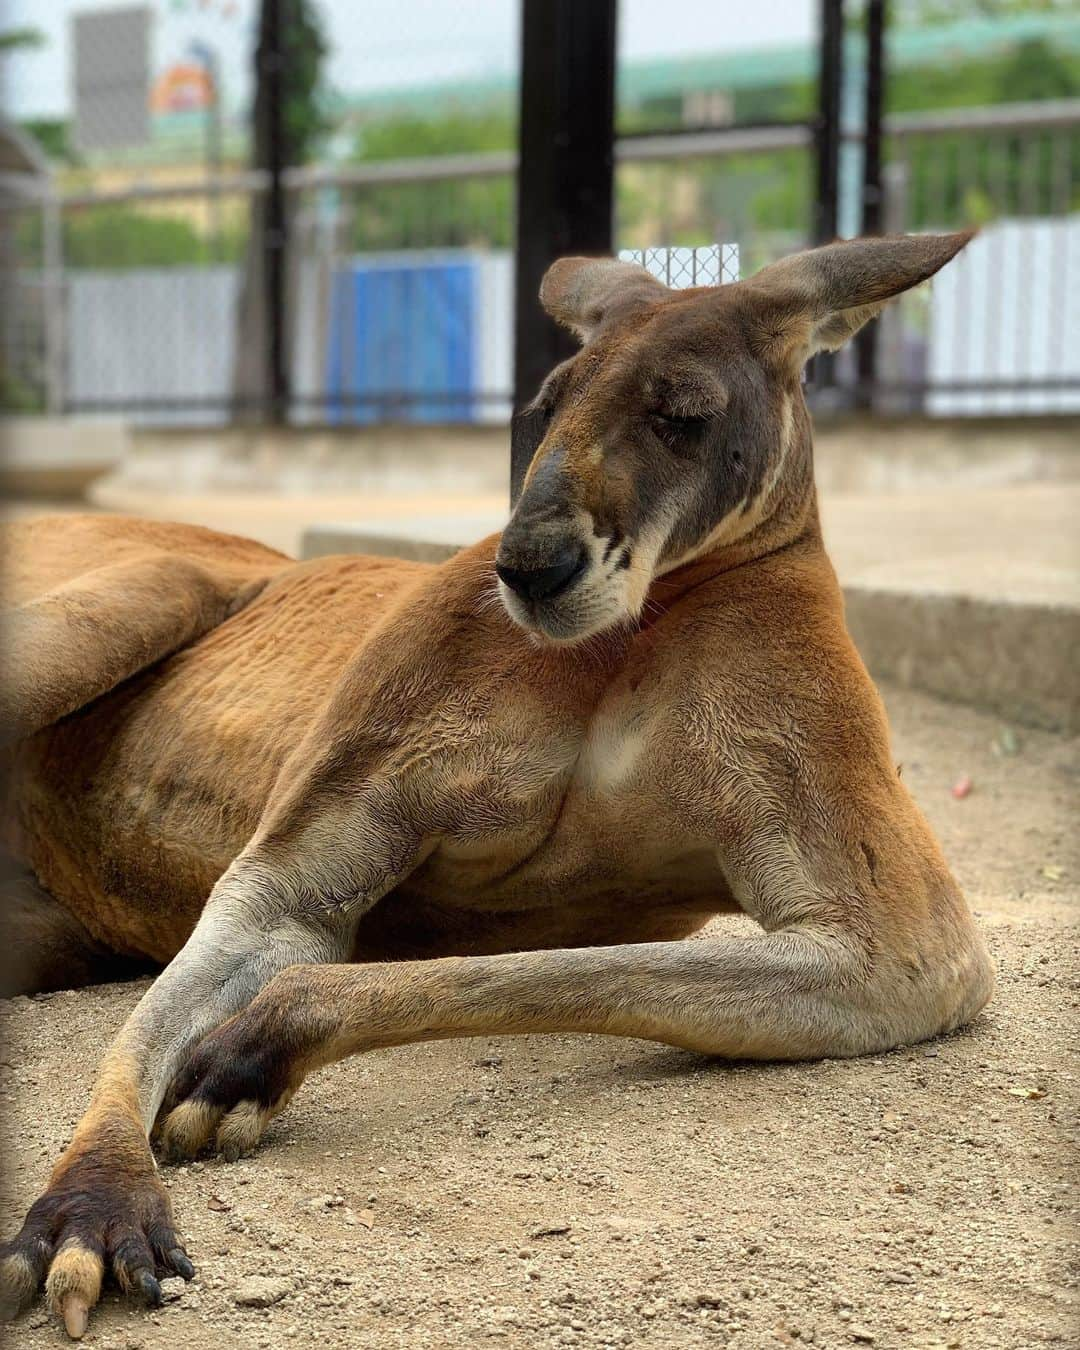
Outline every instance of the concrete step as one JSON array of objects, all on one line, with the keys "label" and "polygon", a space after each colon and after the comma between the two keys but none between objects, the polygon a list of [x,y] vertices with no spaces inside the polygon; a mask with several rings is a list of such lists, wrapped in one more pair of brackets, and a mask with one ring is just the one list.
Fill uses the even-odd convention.
[{"label": "concrete step", "polygon": [[122,465],[130,447],[129,429],[121,419],[97,417],[77,418],[28,415],[0,417],[0,491],[6,496],[34,499],[79,496],[94,480]]}]

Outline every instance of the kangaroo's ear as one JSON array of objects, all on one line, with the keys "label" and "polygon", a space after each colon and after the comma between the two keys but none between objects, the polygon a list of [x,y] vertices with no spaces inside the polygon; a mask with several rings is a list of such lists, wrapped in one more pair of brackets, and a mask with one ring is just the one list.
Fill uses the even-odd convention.
[{"label": "kangaroo's ear", "polygon": [[558,260],[550,266],[543,279],[539,295],[542,306],[555,320],[575,333],[583,342],[587,342],[606,321],[661,298],[668,293],[668,289],[643,267],[635,263],[606,258],[569,257]]},{"label": "kangaroo's ear", "polygon": [[939,235],[905,235],[861,238],[832,244],[793,255],[766,267],[745,283],[748,292],[761,302],[755,306],[761,345],[777,357],[804,361],[822,349],[835,350],[880,312],[888,300],[930,278],[968,243],[975,231]]}]

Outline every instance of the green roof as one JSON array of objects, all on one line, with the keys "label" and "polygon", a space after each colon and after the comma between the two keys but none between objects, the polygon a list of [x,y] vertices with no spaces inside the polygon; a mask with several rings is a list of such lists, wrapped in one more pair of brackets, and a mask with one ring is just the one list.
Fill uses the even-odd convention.
[{"label": "green roof", "polygon": [[[805,83],[815,79],[819,54],[812,43],[678,56],[622,63],[618,75],[618,102],[623,109],[698,92],[749,90]],[[1080,12],[1031,14],[995,19],[969,19],[952,24],[894,29],[887,34],[887,65],[894,70],[946,68],[974,60],[990,60],[1028,41],[1043,40],[1059,51],[1080,52]],[[385,117],[420,110],[427,116],[440,107],[470,109],[506,105],[516,94],[516,77],[506,73],[478,78],[428,83],[333,97],[331,116]],[[202,155],[205,124],[202,112],[184,111],[154,115],[150,143],[123,153],[111,152],[110,162],[159,163]],[[244,156],[249,132],[245,119],[233,113],[224,117],[224,154],[230,159]],[[861,60],[862,40],[855,32],[845,38],[849,62]]]},{"label": "green roof", "polygon": [[[818,54],[814,44],[778,46],[670,57],[624,63],[618,73],[618,99],[624,107],[695,92],[764,88],[810,81],[816,77]],[[894,28],[887,36],[887,63],[894,69],[946,67],[974,59],[991,59],[1024,42],[1041,39],[1060,49],[1080,50],[1080,14],[1030,14],[1001,19],[969,19],[957,23],[917,28]],[[516,80],[507,74],[488,77],[391,88],[343,98],[344,105],[353,112],[379,114],[442,103],[469,106],[507,100],[516,88]],[[862,41],[852,32],[845,38],[850,61],[860,60]]]},{"label": "green roof", "polygon": [[[749,89],[783,85],[815,79],[819,55],[813,47],[804,45],[753,49],[629,64],[619,76],[619,100],[632,104],[680,93],[719,89]],[[1046,15],[1034,14],[1006,19],[968,20],[953,24],[915,29],[895,29],[886,36],[886,63],[896,70],[950,66],[975,59],[991,59],[1028,40],[1043,39],[1054,45],[1080,50],[1080,15]],[[845,40],[847,60],[860,61],[863,41],[857,33],[849,33]]]}]

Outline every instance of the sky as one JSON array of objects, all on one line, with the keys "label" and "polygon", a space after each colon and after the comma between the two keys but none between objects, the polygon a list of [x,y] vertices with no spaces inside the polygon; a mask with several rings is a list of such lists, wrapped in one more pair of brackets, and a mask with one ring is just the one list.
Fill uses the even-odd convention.
[{"label": "sky", "polygon": [[[432,81],[512,72],[517,65],[518,0],[323,0],[320,5],[333,50],[327,67],[331,86],[346,94]],[[802,42],[812,37],[818,5],[812,0],[620,0],[620,60]],[[85,0],[0,0],[0,31],[33,26],[46,35],[45,47],[0,58],[6,114],[18,118],[64,116],[69,110],[69,26],[72,13],[105,7]],[[257,0],[151,0],[155,16],[152,60],[155,73],[184,58],[189,44],[197,39],[219,50],[228,106],[243,106],[250,93],[250,51]]]}]

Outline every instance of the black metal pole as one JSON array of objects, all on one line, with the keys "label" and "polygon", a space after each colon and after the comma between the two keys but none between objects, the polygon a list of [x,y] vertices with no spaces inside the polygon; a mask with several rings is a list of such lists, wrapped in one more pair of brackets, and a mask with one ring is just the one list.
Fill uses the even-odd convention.
[{"label": "black metal pole", "polygon": [[209,100],[206,111],[206,162],[209,185],[209,229],[212,257],[215,262],[221,261],[221,245],[222,241],[220,183],[223,165],[222,142],[222,111],[220,63],[216,52],[206,44],[204,49],[205,65],[209,86]]},{"label": "black metal pole", "polygon": [[268,421],[281,425],[287,420],[289,400],[286,331],[286,255],[288,240],[288,226],[283,177],[286,164],[283,0],[263,0],[262,48],[260,60],[265,92],[266,140],[268,182],[264,245],[265,309],[268,329],[267,359]]},{"label": "black metal pole", "polygon": [[821,0],[820,15],[819,105],[816,133],[817,191],[813,241],[818,244],[829,242],[836,237],[838,228],[840,142],[841,138],[841,90],[843,75],[843,0]]},{"label": "black metal pole", "polygon": [[[844,18],[843,0],[820,0],[819,104],[815,139],[817,180],[814,221],[814,244],[828,243],[838,235],[838,225]],[[814,359],[810,380],[816,389],[831,387],[835,382],[833,353],[823,353]]]},{"label": "black metal pole", "polygon": [[[864,116],[861,233],[867,236],[881,233],[883,220],[882,145],[882,123],[884,103],[884,37],[886,21],[886,0],[868,0],[866,20],[867,59]],[[857,401],[860,407],[868,408],[872,405],[877,366],[877,323],[871,323],[862,329],[857,340]]]},{"label": "black metal pole", "polygon": [[[522,0],[522,42],[515,280],[515,411],[531,398],[550,369],[574,349],[574,343],[541,310],[536,297],[543,274],[554,259],[569,254],[610,254],[612,250],[616,0]],[[531,437],[521,435],[521,419],[515,419],[511,441],[512,496],[517,495],[528,461]]]}]

